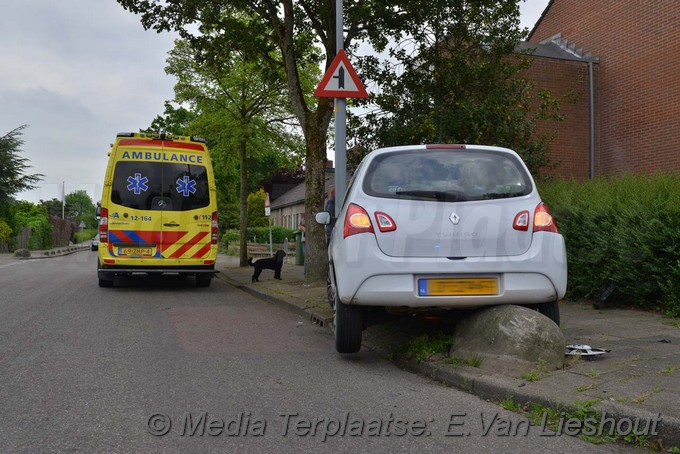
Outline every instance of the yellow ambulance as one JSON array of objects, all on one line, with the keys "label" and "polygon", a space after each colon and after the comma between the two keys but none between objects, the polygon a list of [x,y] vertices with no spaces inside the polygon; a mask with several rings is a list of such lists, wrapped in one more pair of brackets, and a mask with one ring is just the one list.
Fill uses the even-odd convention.
[{"label": "yellow ambulance", "polygon": [[117,135],[109,155],[101,202],[98,212],[99,217],[98,278],[100,287],[112,287],[116,276],[143,273],[148,275],[173,274],[194,276],[198,287],[208,287],[216,272],[215,266],[217,256],[218,236],[216,190],[210,157],[204,139],[160,134],[122,133]]}]

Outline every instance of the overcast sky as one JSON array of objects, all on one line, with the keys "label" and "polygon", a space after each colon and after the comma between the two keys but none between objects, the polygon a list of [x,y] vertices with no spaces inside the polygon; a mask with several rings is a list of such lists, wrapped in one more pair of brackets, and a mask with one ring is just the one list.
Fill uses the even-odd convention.
[{"label": "overcast sky", "polygon": [[[28,158],[32,166],[28,173],[40,173],[45,175],[38,189],[19,194],[18,198],[36,203],[40,200],[61,199],[62,183],[67,194],[76,190],[86,190],[94,201],[99,201],[109,147],[117,132],[134,131],[149,126],[152,120],[164,111],[164,102],[173,98],[174,77],[164,74],[166,54],[172,49],[175,36],[144,30],[136,16],[126,11],[114,0],[11,0],[3,3],[0,19],[0,136],[26,123],[22,156]],[[523,26],[532,28],[549,0],[527,0],[520,3]]]}]

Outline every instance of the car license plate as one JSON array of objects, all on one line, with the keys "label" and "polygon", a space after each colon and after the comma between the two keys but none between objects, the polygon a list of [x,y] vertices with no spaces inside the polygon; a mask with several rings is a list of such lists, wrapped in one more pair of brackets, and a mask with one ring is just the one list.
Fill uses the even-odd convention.
[{"label": "car license plate", "polygon": [[123,247],[119,249],[119,255],[124,256],[152,256],[152,248],[144,247]]},{"label": "car license plate", "polygon": [[464,296],[468,295],[477,296],[498,295],[498,278],[438,278],[436,279],[419,279],[419,296]]}]

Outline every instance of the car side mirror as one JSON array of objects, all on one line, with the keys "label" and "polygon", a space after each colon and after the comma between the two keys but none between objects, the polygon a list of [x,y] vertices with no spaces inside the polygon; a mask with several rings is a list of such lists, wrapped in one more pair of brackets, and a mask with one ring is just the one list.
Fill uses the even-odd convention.
[{"label": "car side mirror", "polygon": [[101,211],[102,209],[100,204],[98,203],[97,207],[96,208],[95,219],[99,220],[101,217]]},{"label": "car side mirror", "polygon": [[319,224],[325,225],[329,225],[331,222],[331,215],[329,212],[324,211],[316,213],[315,217],[315,221]]}]

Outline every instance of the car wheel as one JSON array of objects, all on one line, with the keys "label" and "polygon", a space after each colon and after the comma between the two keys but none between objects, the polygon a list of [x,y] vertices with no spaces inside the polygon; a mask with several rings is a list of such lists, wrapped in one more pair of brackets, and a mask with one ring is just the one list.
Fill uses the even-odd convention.
[{"label": "car wheel", "polygon": [[560,326],[560,319],[559,302],[555,300],[554,302],[542,303],[532,307],[543,315],[549,318],[559,326]]},{"label": "car wheel", "polygon": [[330,268],[327,277],[327,298],[329,305],[332,310],[334,307],[335,295],[335,291],[331,280],[330,273]]},{"label": "car wheel", "polygon": [[334,329],[336,348],[339,353],[355,353],[359,351],[361,347],[362,338],[363,320],[364,308],[351,305],[347,305],[339,301],[334,291],[334,307],[335,311],[334,322]]},{"label": "car wheel", "polygon": [[212,278],[210,277],[206,278],[197,276],[196,279],[196,286],[199,287],[209,287],[211,283]]},{"label": "car wheel", "polygon": [[106,288],[113,287],[113,280],[109,280],[101,279],[102,278],[98,279],[99,287]]},{"label": "car wheel", "polygon": [[[98,281],[99,287],[106,288],[113,287],[113,283],[114,283],[113,279],[103,279],[99,276]],[[97,265],[97,270],[98,270],[102,267],[98,258]]]}]

